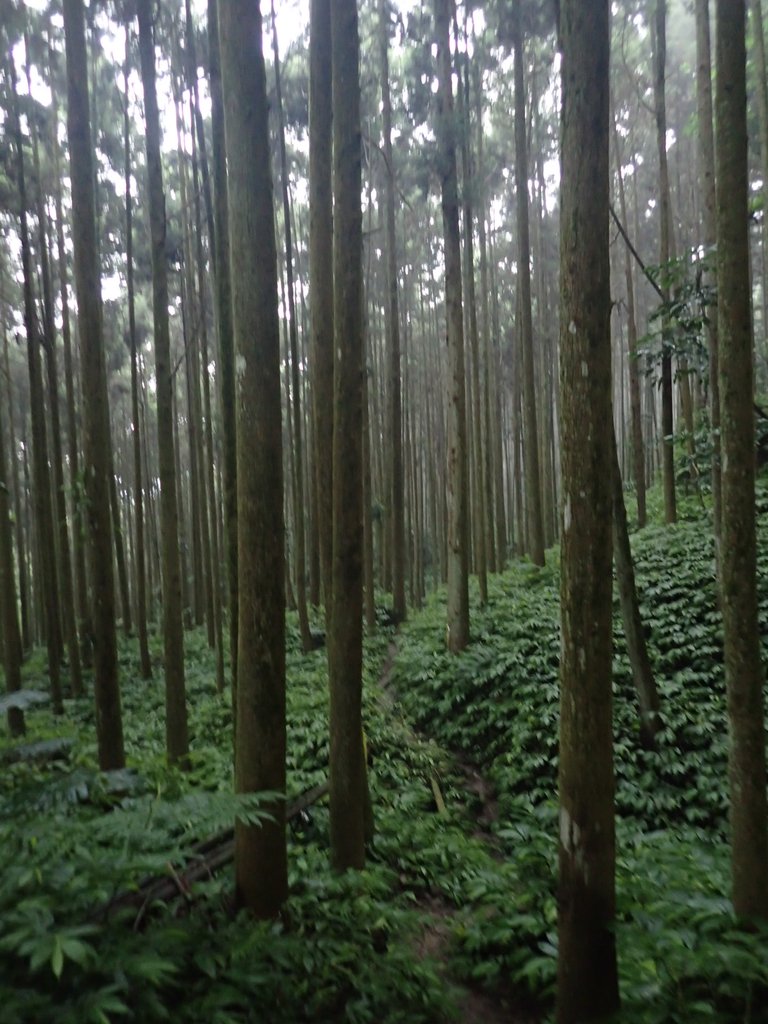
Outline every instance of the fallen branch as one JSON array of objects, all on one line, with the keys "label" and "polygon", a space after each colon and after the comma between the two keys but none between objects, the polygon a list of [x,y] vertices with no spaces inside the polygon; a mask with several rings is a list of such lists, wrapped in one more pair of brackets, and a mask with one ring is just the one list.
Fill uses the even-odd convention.
[{"label": "fallen branch", "polygon": [[[114,897],[95,915],[97,919],[106,919],[122,909],[138,908],[138,913],[134,923],[134,930],[138,930],[151,906],[159,902],[170,902],[183,895],[186,900],[190,900],[191,887],[200,880],[212,877],[216,871],[232,861],[234,857],[234,828],[229,828],[196,844],[188,854],[185,865],[178,868],[169,863],[167,876],[146,878],[135,890],[123,892]],[[329,783],[325,781],[300,795],[286,807],[286,821],[289,821],[324,797],[328,793]]]}]

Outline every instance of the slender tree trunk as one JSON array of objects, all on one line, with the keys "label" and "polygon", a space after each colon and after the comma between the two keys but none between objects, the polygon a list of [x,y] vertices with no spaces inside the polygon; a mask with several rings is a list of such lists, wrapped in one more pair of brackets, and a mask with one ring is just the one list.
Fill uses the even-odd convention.
[{"label": "slender tree trunk", "polygon": [[333,267],[331,31],[330,0],[311,0],[310,13],[310,250],[309,254],[313,412],[315,425],[315,470],[317,478],[321,574],[327,621],[331,605],[332,575],[332,479],[334,367],[333,342],[334,336]]},{"label": "slender tree trunk", "polygon": [[488,596],[487,572],[488,566],[485,523],[485,513],[483,421],[483,410],[480,385],[480,350],[475,283],[472,197],[474,186],[470,148],[469,82],[466,70],[462,73],[460,68],[458,88],[458,106],[462,137],[461,154],[463,185],[463,196],[462,207],[464,230],[464,256],[471,367],[470,382],[472,405],[474,488],[473,516],[476,526],[476,566],[481,606],[487,604]]},{"label": "slender tree trunk", "polygon": [[122,624],[124,633],[129,636],[132,631],[132,617],[124,539],[122,529],[119,498],[115,473],[114,456],[110,432],[109,438],[109,454],[110,476],[109,486],[112,527],[115,545],[115,557],[122,615]]},{"label": "slender tree trunk", "polygon": [[561,299],[560,361],[562,416],[561,460],[564,501],[561,559],[561,697],[559,777],[560,815],[559,947],[557,997],[557,1024],[578,1024],[606,1020],[619,1006],[615,932],[615,857],[611,669],[612,665],[611,494],[611,415],[610,276],[608,237],[609,185],[609,1],[603,0],[585,5],[579,0],[562,0],[560,29],[562,42]]},{"label": "slender tree trunk", "polygon": [[365,855],[367,780],[363,745],[362,706],[363,520],[362,504],[363,356],[361,169],[362,157],[360,118],[359,43],[356,0],[333,0],[330,6],[332,47],[333,163],[334,225],[333,240],[335,356],[334,375],[333,492],[333,550],[331,624],[328,648],[330,687],[330,821],[331,861],[336,870],[364,867]]},{"label": "slender tree trunk", "polygon": [[[0,422],[0,620],[2,624],[3,663],[7,693],[11,694],[21,689],[22,648],[17,606],[10,503],[10,492],[4,433]],[[11,737],[17,737],[25,733],[25,721],[23,709],[9,708],[6,716]],[[4,315],[0,319],[2,323],[3,345],[7,350],[7,327]],[[5,281],[3,257],[0,252],[0,291]]]},{"label": "slender tree trunk", "polygon": [[31,643],[31,631],[28,586],[27,559],[21,486],[15,434],[13,391],[10,372],[8,337],[4,335],[4,360],[7,385],[9,440],[10,444],[11,472],[13,481],[14,503],[14,514],[16,529],[16,541],[18,565],[20,613],[21,617],[21,639],[23,652],[29,650]]},{"label": "slender tree trunk", "polygon": [[745,26],[745,0],[716,0],[717,87],[717,140],[718,334],[722,358],[720,364],[721,441],[723,454],[722,493],[721,600],[723,615],[726,687],[729,723],[730,820],[732,836],[732,892],[735,912],[741,917],[768,919],[768,812],[766,804],[766,749],[763,688],[764,684],[756,586],[756,553],[754,493],[755,470],[752,347],[748,221],[748,169]]},{"label": "slender tree trunk", "polygon": [[141,432],[139,410],[139,372],[135,314],[135,301],[133,255],[133,211],[130,136],[130,123],[128,106],[131,36],[129,24],[125,23],[126,36],[124,74],[124,167],[126,219],[126,270],[128,309],[128,328],[131,369],[131,425],[133,460],[135,526],[135,560],[137,603],[137,625],[139,644],[141,678],[146,680],[153,676],[148,646],[146,599],[146,568],[143,481],[141,461]]},{"label": "slender tree trunk", "polygon": [[528,172],[528,159],[526,129],[524,62],[525,58],[521,17],[521,0],[515,0],[514,16],[515,134],[515,173],[517,204],[518,244],[518,285],[521,295],[521,337],[523,384],[523,407],[525,426],[523,434],[528,545],[528,550],[533,563],[540,566],[545,565],[543,520],[536,405],[531,297]]},{"label": "slender tree trunk", "polygon": [[615,433],[612,433],[612,502],[614,558],[623,623],[630,664],[637,693],[640,713],[640,730],[641,742],[646,749],[654,749],[656,735],[662,725],[660,713],[660,700],[649,658],[636,590],[634,568],[630,544],[623,490]]},{"label": "slender tree trunk", "polygon": [[[280,358],[277,277],[265,67],[262,49],[262,20],[259,4],[250,0],[220,0],[219,23],[229,185],[230,252],[233,293],[233,319],[237,356],[237,446],[239,597],[237,716],[235,759],[235,790],[245,793],[269,790],[284,795],[286,778],[285,671],[285,579]],[[236,822],[235,855],[236,888],[239,900],[257,917],[275,917],[287,894],[287,863],[284,801],[279,800],[268,807],[274,819],[258,827]]]},{"label": "slender tree trunk", "polygon": [[[59,143],[57,138],[53,139],[57,244],[57,256],[60,299],[62,310],[62,328],[65,386],[67,413],[67,442],[69,469],[69,483],[72,495],[72,519],[75,604],[80,642],[82,663],[87,666],[91,665],[93,628],[88,588],[86,565],[83,502],[75,392],[75,372],[73,367],[67,265],[64,236]],[[57,102],[54,93],[54,123],[58,124]]]},{"label": "slender tree trunk", "polygon": [[297,605],[303,652],[307,653],[313,649],[314,643],[309,626],[306,589],[306,516],[304,500],[304,460],[301,395],[299,369],[298,336],[294,283],[293,244],[291,225],[289,188],[280,64],[274,4],[272,0],[272,32],[278,123],[278,137],[280,156],[282,202],[285,238],[285,250],[289,323],[288,328],[290,346],[291,388],[292,398],[290,408],[293,417],[294,473],[294,519]]},{"label": "slender tree trunk", "polygon": [[101,309],[100,273],[96,240],[94,153],[90,128],[84,10],[82,0],[65,0],[64,11],[67,68],[68,130],[71,169],[73,233],[83,399],[83,468],[85,481],[94,639],[94,678],[99,765],[102,770],[123,768],[124,756],[116,638],[111,525],[109,507],[109,422]]},{"label": "slender tree trunk", "polygon": [[[666,0],[656,0],[655,17],[654,76],[654,94],[659,172],[660,242],[660,263],[664,268],[672,257],[671,228],[671,205],[666,141],[667,129],[665,88],[666,66]],[[676,499],[673,431],[674,433],[671,322],[667,312],[662,319],[661,397],[662,407],[662,463],[665,521],[672,524],[676,521]],[[662,276],[663,301],[668,307],[672,292]]]},{"label": "slender tree trunk", "polygon": [[[638,527],[643,528],[646,524],[646,495],[645,456],[642,425],[640,383],[640,370],[638,360],[638,342],[634,284],[630,251],[625,246],[625,282],[627,297],[627,312],[630,402],[632,449],[632,464],[636,495]],[[619,194],[622,223],[627,224],[627,214],[626,199],[623,176],[622,157],[618,133],[614,126],[614,134]]]},{"label": "slender tree trunk", "polygon": [[200,319],[200,336],[202,383],[202,428],[204,445],[201,445],[201,476],[204,480],[207,503],[208,544],[209,548],[209,590],[207,598],[208,605],[209,627],[216,653],[216,687],[218,692],[224,692],[225,680],[222,610],[222,594],[220,568],[220,549],[217,525],[217,507],[214,468],[215,457],[213,435],[212,408],[208,367],[209,363],[205,273],[205,255],[203,249],[199,182],[195,167],[194,180],[195,206],[196,263],[198,278],[197,285],[201,308]]},{"label": "slender tree trunk", "polygon": [[386,278],[385,322],[389,363],[389,469],[391,489],[392,571],[393,613],[397,622],[406,618],[405,576],[405,534],[400,352],[400,328],[398,295],[395,217],[395,180],[392,144],[392,112],[389,81],[389,0],[379,0],[379,21],[378,32],[382,106],[382,125],[385,190],[384,226],[385,230]]},{"label": "slender tree trunk", "polygon": [[448,396],[448,572],[447,646],[452,653],[459,653],[469,642],[468,557],[468,480],[466,402],[459,215],[454,111],[449,33],[451,18],[451,0],[434,0],[435,31],[437,44],[438,101],[437,128],[445,256],[445,271],[447,342],[449,365]]},{"label": "slender tree trunk", "polygon": [[10,65],[13,106],[13,133],[16,152],[20,215],[20,231],[24,304],[24,318],[27,342],[34,485],[34,509],[40,568],[40,589],[42,593],[49,672],[53,707],[56,714],[63,714],[63,696],[61,687],[60,668],[62,650],[61,643],[58,583],[54,538],[54,525],[47,448],[47,432],[45,416],[40,348],[41,333],[37,319],[33,290],[30,244],[27,215],[27,196],[22,135],[19,117],[16,72],[12,55]]},{"label": "slender tree trunk", "polygon": [[140,54],[146,126],[147,181],[151,242],[159,468],[160,484],[166,715],[166,746],[169,763],[185,762],[188,754],[188,733],[185,688],[184,656],[176,472],[173,447],[174,425],[172,392],[173,386],[168,308],[165,201],[163,189],[159,115],[157,101],[151,0],[137,0]]},{"label": "slender tree trunk", "polygon": [[[80,697],[83,691],[80,656],[74,605],[74,597],[62,457],[56,353],[56,336],[54,318],[54,301],[50,266],[47,218],[42,187],[37,130],[33,127],[32,145],[33,149],[33,168],[36,184],[40,271],[43,293],[43,329],[41,339],[46,358],[48,407],[51,439],[51,469],[53,476],[53,500],[51,513],[55,522],[58,545],[54,544],[57,574],[60,592],[61,623],[64,631],[64,640],[69,658],[71,696]],[[28,90],[31,91],[28,37],[24,36],[27,55],[26,73]]]},{"label": "slender tree trunk", "polygon": [[231,283],[229,253],[228,197],[218,26],[218,0],[208,0],[209,64],[210,72],[213,179],[214,183],[216,320],[218,333],[219,365],[221,381],[219,394],[222,427],[224,497],[224,525],[229,602],[230,651],[233,693],[233,709],[236,713],[237,702],[236,697],[238,630],[237,485],[235,368],[231,299]]}]

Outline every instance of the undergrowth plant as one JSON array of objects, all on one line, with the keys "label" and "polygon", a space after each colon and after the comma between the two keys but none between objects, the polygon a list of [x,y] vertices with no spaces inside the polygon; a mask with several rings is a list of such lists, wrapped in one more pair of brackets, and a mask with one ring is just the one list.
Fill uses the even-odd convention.
[{"label": "undergrowth plant", "polygon": [[[663,725],[653,752],[640,744],[638,711],[618,605],[615,601],[614,696],[616,794],[619,846],[617,881],[619,905],[618,936],[624,999],[621,1022],[768,1021],[768,983],[764,932],[746,932],[736,926],[729,900],[727,753],[727,725],[713,546],[705,511],[689,504],[690,519],[672,527],[649,527],[634,538],[633,549],[641,611],[662,704]],[[474,763],[492,781],[500,812],[496,832],[505,860],[516,866],[517,902],[505,904],[494,894],[485,913],[469,913],[470,942],[462,927],[456,933],[457,956],[468,976],[520,982],[524,977],[543,998],[551,994],[556,962],[555,926],[559,620],[557,552],[543,570],[523,563],[490,580],[488,605],[473,609],[473,642],[459,657],[446,653],[441,642],[445,613],[444,596],[438,593],[404,629],[392,678],[406,715],[424,731]],[[488,964],[488,953],[505,926],[529,957],[520,971],[505,959],[501,973]],[[768,546],[762,521],[759,560],[761,622],[768,624]],[[768,519],[768,491],[762,482],[757,505],[761,521]]]}]

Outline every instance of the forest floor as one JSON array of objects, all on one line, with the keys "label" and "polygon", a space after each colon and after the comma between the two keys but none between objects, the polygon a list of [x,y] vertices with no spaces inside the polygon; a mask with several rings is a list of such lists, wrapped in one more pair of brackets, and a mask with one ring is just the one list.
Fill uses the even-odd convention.
[{"label": "forest floor", "polygon": [[[120,653],[128,768],[115,774],[97,772],[93,698],[67,699],[64,717],[30,701],[25,739],[0,738],[0,991],[3,1024],[329,1024],[541,1024],[551,1010],[556,971],[557,755],[559,622],[557,550],[541,570],[521,562],[491,578],[484,608],[472,586],[472,643],[458,658],[444,651],[445,593],[439,590],[394,633],[384,624],[366,639],[364,711],[376,828],[364,872],[335,875],[328,865],[328,809],[322,798],[305,804],[289,824],[289,898],[279,922],[258,923],[233,911],[231,869],[206,870],[189,886],[183,872],[191,857],[207,868],[199,840],[230,828],[235,815],[259,821],[260,801],[232,797],[231,706],[214,688],[215,660],[200,630],[185,635],[192,767],[184,773],[165,766],[161,636],[153,633],[154,680],[140,680],[135,640],[123,638]],[[617,607],[614,672],[617,851],[617,939],[623,1007],[617,1024],[768,1024],[768,930],[742,931],[729,903],[727,740],[720,627],[709,524],[699,507],[684,508],[676,528],[650,527],[634,537],[638,589],[665,721],[655,752],[641,747],[635,697]],[[288,802],[322,791],[329,763],[326,652],[302,653],[293,617],[288,628]],[[768,642],[768,488],[758,493],[760,618]],[[115,899],[158,876],[171,888],[150,905]],[[43,655],[35,651],[24,666],[24,688],[39,693],[48,689]],[[23,755],[24,745],[40,743],[46,757]]]}]

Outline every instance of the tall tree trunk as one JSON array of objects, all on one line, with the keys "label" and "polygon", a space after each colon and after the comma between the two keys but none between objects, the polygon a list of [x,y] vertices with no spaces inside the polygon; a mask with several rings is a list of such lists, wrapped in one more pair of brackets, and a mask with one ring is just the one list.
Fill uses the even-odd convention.
[{"label": "tall tree trunk", "polygon": [[[239,601],[237,712],[235,760],[235,790],[245,793],[269,790],[283,795],[286,782],[284,533],[280,359],[276,258],[265,67],[262,49],[262,20],[259,4],[250,0],[220,0],[219,25],[229,185],[229,214],[234,326],[237,357],[237,442]],[[284,800],[269,806],[273,820],[259,827],[236,822],[235,870],[238,899],[257,917],[275,917],[287,894],[287,863]]]},{"label": "tall tree trunk", "polygon": [[309,254],[313,414],[315,425],[315,471],[317,479],[321,574],[327,622],[331,604],[332,576],[332,484],[334,360],[332,161],[332,136],[330,0],[310,0],[310,182],[310,250]]},{"label": "tall tree trunk", "polygon": [[166,714],[166,751],[170,763],[185,762],[188,754],[188,734],[185,683],[180,559],[174,450],[173,379],[169,331],[165,201],[163,187],[151,0],[137,0],[140,57],[146,127],[147,182],[151,243],[159,467],[163,593],[163,617]]},{"label": "tall tree trunk", "polygon": [[82,0],[64,0],[64,17],[66,48],[68,108],[68,134],[71,166],[73,235],[83,400],[83,445],[92,604],[94,632],[94,678],[99,765],[102,770],[124,767],[124,755],[116,637],[111,526],[109,504],[109,421],[101,309],[100,273],[96,240],[94,153],[90,128],[84,10]]},{"label": "tall tree trunk", "polygon": [[135,560],[137,607],[137,625],[139,644],[141,678],[146,680],[153,676],[148,646],[146,599],[146,568],[143,481],[141,458],[141,430],[139,410],[139,373],[135,313],[134,269],[133,264],[133,213],[129,111],[128,107],[131,37],[129,22],[125,25],[124,102],[124,166],[126,233],[126,270],[128,309],[128,328],[131,370],[131,426],[133,461],[135,525]]},{"label": "tall tree trunk", "polygon": [[[67,257],[65,246],[60,161],[60,145],[57,137],[52,140],[54,158],[55,196],[58,271],[59,275],[59,289],[62,312],[62,329],[65,387],[67,414],[67,446],[69,469],[69,484],[72,496],[72,520],[75,603],[82,662],[91,667],[93,626],[88,589],[85,548],[85,536],[80,465],[80,450],[78,442],[78,422],[75,396],[76,384],[72,353]],[[56,95],[54,91],[54,123],[58,125],[58,113]]]},{"label": "tall tree trunk", "polygon": [[364,867],[365,854],[367,783],[362,721],[363,514],[362,506],[363,356],[361,170],[362,158],[360,115],[359,48],[357,5],[355,0],[331,0],[334,225],[333,238],[335,359],[334,372],[333,490],[333,553],[331,619],[328,649],[330,688],[330,834],[332,866],[337,870]]},{"label": "tall tree trunk", "polygon": [[[671,224],[671,204],[666,141],[667,129],[665,88],[666,68],[666,0],[656,0],[654,45],[654,95],[659,173],[660,242],[660,264],[665,268],[672,257]],[[661,400],[662,404],[662,465],[665,521],[673,524],[676,520],[676,501],[673,433],[674,429],[673,404],[672,355],[672,332],[669,314],[665,312],[662,322]],[[669,307],[671,292],[663,274],[662,279],[663,302]]]},{"label": "tall tree trunk", "polygon": [[[36,183],[36,197],[40,270],[43,293],[43,329],[41,338],[46,359],[48,407],[51,438],[51,468],[53,476],[53,495],[52,514],[55,524],[58,545],[54,544],[60,596],[61,621],[69,660],[71,694],[75,697],[81,696],[83,691],[79,645],[75,617],[74,596],[63,468],[56,354],[56,339],[53,290],[50,263],[48,223],[43,192],[37,128],[32,126],[33,170]],[[29,56],[29,39],[25,34],[25,46],[27,54],[26,73],[28,92],[32,89]]]},{"label": "tall tree trunk", "polygon": [[41,333],[37,318],[33,289],[30,243],[27,215],[27,196],[22,135],[19,116],[16,73],[12,54],[10,66],[13,106],[13,133],[16,152],[20,215],[20,231],[24,304],[24,319],[27,338],[27,355],[29,379],[34,487],[34,513],[40,565],[40,589],[42,593],[49,672],[53,707],[56,714],[63,714],[63,699],[60,674],[62,648],[61,641],[59,598],[54,535],[54,525],[47,448],[47,438],[40,353]]},{"label": "tall tree trunk", "polygon": [[579,0],[563,0],[561,11],[562,67],[561,256],[560,270],[561,304],[560,362],[562,415],[561,459],[564,502],[561,559],[561,702],[559,783],[560,815],[559,945],[557,997],[557,1024],[580,1024],[607,1019],[619,1006],[615,932],[615,855],[612,736],[611,430],[610,267],[608,241],[609,181],[609,1],[603,0],[585,5]]},{"label": "tall tree trunk", "polygon": [[470,630],[468,587],[468,475],[465,372],[458,192],[456,156],[456,135],[452,83],[452,65],[449,36],[452,0],[434,0],[438,85],[437,131],[444,241],[447,338],[449,369],[447,402],[448,406],[448,585],[447,646],[451,652],[458,653],[468,645]]},{"label": "tall tree trunk", "polygon": [[304,470],[303,425],[299,365],[298,336],[294,281],[293,250],[288,173],[280,64],[274,4],[272,0],[272,34],[278,122],[278,137],[280,156],[282,201],[285,239],[285,250],[288,303],[291,376],[291,400],[290,411],[293,417],[294,473],[294,517],[297,605],[302,646],[304,653],[311,651],[314,645],[309,626],[306,589],[306,515],[304,499]]},{"label": "tall tree trunk", "polygon": [[221,694],[225,687],[224,649],[222,615],[222,593],[220,567],[220,551],[214,466],[215,460],[210,384],[205,272],[205,256],[203,248],[199,182],[195,166],[194,173],[196,251],[195,258],[198,278],[197,287],[201,305],[200,322],[200,349],[202,380],[202,428],[204,445],[201,445],[201,476],[204,481],[207,500],[207,510],[209,557],[209,592],[207,598],[208,603],[209,627],[216,653],[216,688]]},{"label": "tall tree trunk", "polygon": [[385,230],[386,276],[385,325],[387,341],[389,384],[389,456],[391,525],[393,613],[396,621],[402,621],[406,618],[404,482],[402,429],[400,346],[400,328],[398,295],[395,217],[395,178],[392,145],[392,112],[389,79],[389,0],[379,0],[379,18],[378,33],[382,107],[382,135],[384,160],[385,196],[384,226]]},{"label": "tall tree trunk", "polygon": [[11,463],[11,473],[13,481],[14,509],[19,585],[19,597],[21,621],[21,639],[23,652],[29,650],[31,643],[31,632],[28,584],[27,561],[21,486],[15,435],[13,391],[10,372],[8,337],[4,335],[3,344],[4,364],[7,387],[9,443]]},{"label": "tall tree trunk", "polygon": [[476,526],[475,560],[481,606],[487,604],[488,596],[487,572],[488,568],[485,522],[485,492],[483,484],[484,475],[483,412],[480,384],[480,345],[477,318],[474,260],[474,230],[472,198],[475,186],[472,168],[470,145],[469,80],[467,69],[459,67],[458,110],[461,127],[462,205],[464,232],[464,256],[466,287],[466,302],[471,363],[470,384],[472,412],[471,417],[473,441],[472,447],[474,475],[473,504],[472,516]]},{"label": "tall tree trunk", "polygon": [[220,400],[223,452],[224,506],[224,526],[227,569],[231,668],[233,692],[233,709],[236,714],[236,698],[238,621],[237,496],[235,362],[232,317],[229,249],[228,197],[218,24],[218,0],[208,0],[209,65],[210,71],[212,150],[214,191],[216,316],[220,375]]},{"label": "tall tree trunk", "polygon": [[[7,693],[11,694],[21,689],[22,646],[18,615],[11,521],[10,492],[3,427],[0,422],[0,621],[2,625],[3,663]],[[7,714],[8,731],[13,738],[25,733],[24,711],[19,708],[9,708]],[[2,291],[5,280],[3,257],[0,252],[0,291]],[[3,344],[7,349],[7,333],[6,318],[1,316]]]},{"label": "tall tree trunk", "polygon": [[735,912],[741,917],[768,919],[768,812],[766,804],[766,762],[763,689],[764,681],[756,588],[755,475],[752,346],[748,220],[749,205],[746,88],[745,0],[716,0],[717,89],[717,131],[716,138],[718,273],[718,332],[721,355],[720,363],[721,440],[723,456],[722,493],[721,600],[723,615],[726,687],[729,723],[730,820],[732,836],[732,892]]},{"label": "tall tree trunk", "polygon": [[521,297],[521,333],[523,388],[523,407],[525,426],[523,434],[528,545],[528,550],[533,563],[540,566],[545,565],[544,538],[535,386],[531,292],[529,220],[528,164],[524,67],[525,58],[521,16],[521,0],[515,0],[514,22],[515,130],[515,173],[517,204],[518,246],[518,285]]},{"label": "tall tree trunk", "polygon": [[[643,528],[646,524],[646,493],[645,456],[642,425],[639,357],[634,283],[630,250],[625,246],[625,284],[627,296],[627,312],[630,402],[633,476],[636,494],[638,527]],[[626,200],[623,176],[622,154],[618,134],[614,126],[614,136],[621,217],[624,225],[628,224]]]}]

